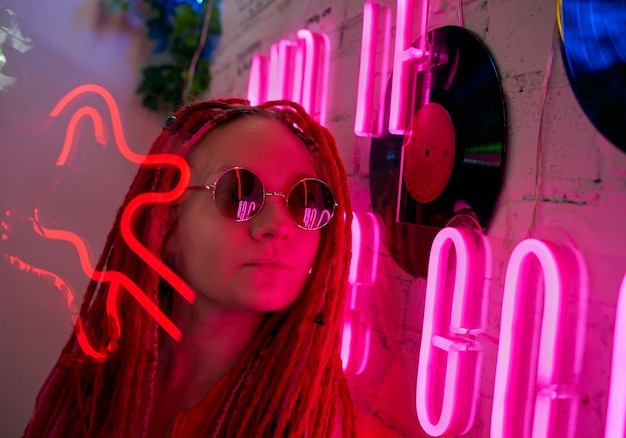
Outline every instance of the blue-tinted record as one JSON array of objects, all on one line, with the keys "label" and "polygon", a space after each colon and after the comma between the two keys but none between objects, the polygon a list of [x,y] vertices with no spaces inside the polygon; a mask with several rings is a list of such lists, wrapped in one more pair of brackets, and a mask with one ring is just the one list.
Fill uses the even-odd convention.
[{"label": "blue-tinted record", "polygon": [[561,50],[567,75],[578,102],[595,127],[612,143],[626,153],[626,129],[624,125],[626,121],[626,0],[560,0],[557,7],[561,41]]}]

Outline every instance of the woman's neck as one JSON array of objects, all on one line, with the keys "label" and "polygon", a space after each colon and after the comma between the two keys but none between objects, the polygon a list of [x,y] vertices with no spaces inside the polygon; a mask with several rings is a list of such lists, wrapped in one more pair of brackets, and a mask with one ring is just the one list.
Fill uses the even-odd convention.
[{"label": "woman's neck", "polygon": [[155,409],[154,414],[162,416],[161,420],[170,417],[169,424],[178,413],[197,405],[215,385],[238,361],[260,330],[266,315],[261,313],[230,312],[223,310],[218,311],[208,303],[200,301],[192,304],[175,300],[172,317],[173,321],[184,334],[179,343],[164,334],[159,350],[159,361],[156,379]]}]

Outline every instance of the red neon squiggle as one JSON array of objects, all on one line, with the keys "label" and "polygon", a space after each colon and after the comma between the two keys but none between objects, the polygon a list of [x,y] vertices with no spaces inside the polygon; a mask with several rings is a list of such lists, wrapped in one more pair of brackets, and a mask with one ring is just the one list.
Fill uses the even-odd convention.
[{"label": "red neon squiggle", "polygon": [[106,138],[102,118],[99,112],[94,108],[90,106],[85,106],[80,108],[74,113],[69,121],[64,142],[63,147],[56,164],[57,166],[61,166],[65,165],[68,156],[72,147],[73,141],[79,120],[86,116],[91,118],[93,123],[95,139],[102,145],[106,145]]},{"label": "red neon squiggle", "polygon": [[50,229],[39,224],[38,217],[38,210],[35,208],[35,214],[32,220],[34,230],[36,234],[42,237],[53,240],[61,240],[69,242],[76,248],[79,256],[81,267],[87,276],[97,281],[101,281],[101,277],[97,277],[90,261],[89,258],[85,243],[78,235],[69,231],[55,230]]},{"label": "red neon squiggle", "polygon": [[[56,117],[75,99],[85,93],[95,93],[103,98],[110,112],[113,134],[118,150],[129,161],[147,166],[173,166],[179,169],[181,175],[178,183],[171,191],[163,193],[146,193],[131,200],[123,212],[120,226],[123,239],[142,260],[168,282],[188,301],[192,303],[195,301],[195,294],[184,281],[141,243],[134,234],[131,226],[133,216],[137,210],[147,204],[162,203],[170,203],[180,197],[187,188],[190,177],[189,166],[182,157],[171,154],[145,155],[133,152],[125,141],[120,113],[113,97],[105,88],[95,84],[85,84],[72,90],[60,100],[50,113],[50,117]],[[131,279],[116,271],[99,272],[94,269],[89,261],[83,241],[75,234],[65,231],[46,229],[42,227],[41,231],[49,238],[69,241],[77,248],[83,269],[88,276],[94,280],[111,282],[107,299],[107,313],[113,320],[111,340],[107,348],[110,352],[114,347],[114,343],[120,335],[120,323],[116,304],[120,286],[124,287],[174,339],[180,340],[182,335],[179,329],[175,326]],[[101,118],[86,107],[81,107],[71,120],[65,145],[75,132],[76,123],[82,116],[89,115],[95,120]],[[102,357],[102,353],[98,353],[89,345],[85,353],[95,357]],[[69,147],[64,146],[63,151],[67,157],[72,142]],[[77,326],[81,334],[82,323]],[[100,134],[104,135],[104,129]]]},{"label": "red neon squiggle", "polygon": [[83,94],[90,93],[95,93],[103,98],[109,110],[113,131],[115,141],[119,151],[125,158],[134,163],[141,164],[146,155],[136,153],[130,149],[124,137],[121,116],[117,105],[112,95],[103,87],[96,84],[85,84],[75,88],[66,94],[55,106],[50,113],[51,118],[59,116],[62,111],[64,111],[68,104]]},{"label": "red neon squiggle", "polygon": [[82,320],[79,315],[77,319],[75,328],[77,339],[81,348],[85,354],[96,359],[102,359],[106,358],[106,354],[98,351],[93,348],[85,332],[83,327]]},{"label": "red neon squiggle", "polygon": [[185,299],[191,303],[195,302],[195,294],[189,286],[160,259],[143,245],[139,241],[133,233],[131,225],[133,215],[141,206],[156,203],[170,203],[178,198],[184,193],[189,182],[190,176],[189,168],[185,160],[181,157],[169,154],[147,155],[144,165],[161,165],[165,163],[174,165],[179,168],[181,175],[180,180],[176,187],[170,192],[158,193],[147,193],[139,195],[129,202],[122,215],[121,222],[121,230],[123,238],[132,250],[139,256],[162,277],[172,285]]},{"label": "red neon squiggle", "polygon": [[130,202],[123,214],[121,230],[124,239],[127,243],[144,261],[173,286],[189,302],[195,301],[195,294],[172,270],[140,243],[133,233],[130,226],[132,216],[139,207],[145,204],[158,203],[169,203],[179,198],[184,192],[188,184],[190,176],[188,165],[182,157],[172,154],[160,154],[150,155],[138,154],[131,151],[124,137],[120,113],[113,97],[107,90],[97,84],[85,84],[70,91],[53,109],[50,114],[53,118],[58,116],[72,100],[84,93],[94,92],[104,99],[111,114],[111,119],[116,143],[121,154],[130,161],[148,166],[171,165],[178,168],[181,173],[179,183],[172,191],[165,193],[140,195]]},{"label": "red neon squiggle", "polygon": [[77,250],[81,264],[81,267],[87,276],[92,279],[99,282],[110,282],[110,286],[107,298],[107,314],[113,317],[115,326],[113,331],[116,335],[107,347],[110,352],[114,347],[113,343],[118,339],[120,332],[120,325],[116,305],[119,288],[122,285],[138,301],[140,305],[146,309],[150,315],[154,317],[167,333],[177,340],[181,340],[182,334],[180,331],[173,323],[158,307],[132,280],[125,275],[117,271],[99,271],[95,270],[89,259],[86,247],[82,239],[74,233],[63,230],[56,230],[50,229],[34,222],[33,228],[38,235],[48,239],[66,241],[72,244]]}]

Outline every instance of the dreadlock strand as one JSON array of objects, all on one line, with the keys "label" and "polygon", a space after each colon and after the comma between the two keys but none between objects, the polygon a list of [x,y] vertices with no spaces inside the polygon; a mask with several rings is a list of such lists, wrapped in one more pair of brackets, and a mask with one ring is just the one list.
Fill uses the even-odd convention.
[{"label": "dreadlock strand", "polygon": [[323,431],[327,431],[329,428],[329,421],[330,419],[327,411],[331,405],[328,394],[331,390],[333,384],[331,379],[328,378],[329,370],[325,368],[324,380],[328,380],[330,384],[319,386],[318,394],[319,400],[317,404],[317,409],[313,409],[309,416],[312,429],[311,433],[316,437],[320,434],[324,435]]},{"label": "dreadlock strand", "polygon": [[[144,389],[137,386],[147,380],[148,389],[154,385],[154,375],[156,371],[156,364],[154,356],[158,354],[158,346],[155,340],[149,338],[156,336],[155,327],[156,321],[148,315],[146,311],[134,303],[133,308],[138,315],[135,319],[138,328],[135,332],[135,341],[139,348],[134,355],[129,358],[130,362],[134,360],[136,364],[147,364],[142,366],[129,367],[137,372],[131,377],[136,389],[130,394],[135,396],[132,401],[134,406],[144,407],[143,421],[139,422],[140,409],[131,409],[131,426],[142,425],[142,433],[146,432],[143,426],[147,424],[147,418],[150,408],[149,404],[144,403]],[[148,249],[154,253],[160,254],[161,245],[160,236],[160,221],[145,211],[141,218],[145,223],[143,240],[148,242]],[[158,291],[159,277],[152,269],[137,278],[143,278],[142,290],[154,301],[158,302]],[[160,173],[157,168],[152,185],[151,190],[156,192],[160,179]],[[153,211],[157,208],[153,207]]]},{"label": "dreadlock strand", "polygon": [[[152,412],[155,389],[155,383],[159,352],[158,343],[158,337],[159,326],[156,318],[149,318],[149,325],[148,330],[151,342],[147,367],[147,391],[145,405],[145,410],[142,422],[142,437],[146,436],[148,429],[149,419]],[[160,254],[162,249],[162,243],[161,236],[164,235],[163,230],[163,224],[160,219],[160,211],[165,208],[152,207],[156,217],[149,221],[148,237],[149,249],[156,254]],[[159,301],[159,279],[156,273],[150,272],[151,286],[152,294],[151,299],[158,304]],[[159,174],[157,174],[153,183],[153,191],[157,190],[159,182]]]}]

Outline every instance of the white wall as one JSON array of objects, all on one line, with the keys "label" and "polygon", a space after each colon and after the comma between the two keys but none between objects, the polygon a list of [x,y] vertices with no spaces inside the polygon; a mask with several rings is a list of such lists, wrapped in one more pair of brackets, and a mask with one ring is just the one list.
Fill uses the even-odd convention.
[{"label": "white wall", "polygon": [[[23,55],[3,48],[8,62],[1,72],[18,78],[15,85],[0,92],[0,222],[4,228],[0,229],[0,291],[4,304],[0,309],[0,436],[19,436],[31,412],[35,395],[71,330],[71,318],[64,296],[45,272],[54,273],[70,283],[79,300],[86,283],[74,249],[68,243],[43,240],[34,233],[28,219],[38,207],[40,222],[51,228],[73,230],[87,239],[96,257],[136,167],[122,158],[111,140],[105,149],[94,141],[89,129],[84,129],[74,161],[63,168],[54,165],[62,144],[67,120],[49,121],[48,114],[57,101],[72,88],[91,81],[106,87],[120,104],[127,141],[136,152],[145,151],[161,120],[145,111],[133,91],[147,48],[141,31],[122,22],[107,23],[97,20],[96,0],[43,2],[8,0],[2,6],[14,10],[24,35],[32,40],[33,49]],[[582,301],[587,317],[577,308],[568,328],[585,332],[579,383],[572,388],[573,404],[579,407],[571,437],[601,436],[607,407],[613,325],[619,284],[626,270],[624,218],[626,199],[626,154],[607,142],[584,116],[574,97],[561,64],[558,46],[554,44],[555,2],[540,0],[464,0],[464,25],[481,37],[490,49],[501,75],[509,119],[509,154],[503,191],[487,236],[493,248],[493,275],[489,291],[484,364],[477,417],[469,436],[488,437],[505,269],[513,247],[526,237],[539,237],[561,243],[567,241],[581,252],[589,277],[588,298]],[[331,55],[328,127],[336,134],[347,167],[356,212],[370,211],[368,181],[370,140],[354,136],[353,129],[362,24],[362,0],[337,1],[226,1],[222,42],[214,68],[211,96],[246,95],[250,56],[256,52],[268,54],[270,45],[283,38],[292,38],[302,26],[327,33],[331,42]],[[368,436],[419,436],[420,429],[415,412],[415,381],[420,344],[426,279],[412,277],[401,270],[381,244],[377,284],[362,289],[364,315],[368,315],[373,330],[372,353],[364,373],[350,376]],[[432,0],[430,25],[457,24],[457,1]],[[541,103],[549,56],[555,54],[542,113]],[[39,270],[34,272],[19,269],[11,255]],[[100,99],[80,100],[106,112]],[[539,171],[539,201],[535,203],[535,187]],[[537,159],[541,141],[542,161]]]}]

